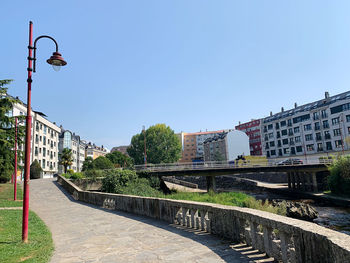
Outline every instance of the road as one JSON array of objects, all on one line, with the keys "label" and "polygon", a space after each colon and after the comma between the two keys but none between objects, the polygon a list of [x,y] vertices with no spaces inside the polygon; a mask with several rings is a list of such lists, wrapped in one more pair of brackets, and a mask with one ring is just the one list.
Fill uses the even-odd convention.
[{"label": "road", "polygon": [[30,181],[30,208],[39,215],[51,230],[55,246],[55,251],[51,260],[52,263],[81,262],[200,262],[273,262],[247,246],[239,245],[234,245],[206,233],[185,229],[177,225],[173,225],[163,222],[122,212],[106,210],[95,206],[75,201],[53,179],[39,179]]}]

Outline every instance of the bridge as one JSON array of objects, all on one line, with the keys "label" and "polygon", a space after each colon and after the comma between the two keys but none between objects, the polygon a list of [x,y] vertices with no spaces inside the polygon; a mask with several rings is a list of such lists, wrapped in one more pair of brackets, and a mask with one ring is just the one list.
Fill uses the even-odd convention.
[{"label": "bridge", "polygon": [[278,162],[274,161],[264,162],[249,162],[237,164],[226,162],[211,162],[189,163],[152,164],[140,165],[136,165],[135,168],[137,173],[147,173],[156,176],[205,176],[207,180],[207,189],[216,190],[216,182],[215,177],[217,176],[250,173],[260,173],[273,172],[286,173],[288,181],[288,188],[291,189],[317,192],[319,188],[322,184],[325,176],[329,174],[328,168],[330,164],[330,160],[307,160],[309,161],[298,163]]}]

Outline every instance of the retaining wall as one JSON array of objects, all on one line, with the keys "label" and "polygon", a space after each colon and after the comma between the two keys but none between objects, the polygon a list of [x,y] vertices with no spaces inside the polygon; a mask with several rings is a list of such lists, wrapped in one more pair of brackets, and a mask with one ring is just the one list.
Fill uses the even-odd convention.
[{"label": "retaining wall", "polygon": [[157,198],[143,197],[84,191],[65,178],[58,176],[58,181],[75,199],[109,209],[123,211],[189,227],[202,230],[233,241],[246,243],[274,258],[286,262],[324,262],[341,263],[350,262],[350,236],[311,223],[285,217],[258,210],[206,203],[173,200]]}]

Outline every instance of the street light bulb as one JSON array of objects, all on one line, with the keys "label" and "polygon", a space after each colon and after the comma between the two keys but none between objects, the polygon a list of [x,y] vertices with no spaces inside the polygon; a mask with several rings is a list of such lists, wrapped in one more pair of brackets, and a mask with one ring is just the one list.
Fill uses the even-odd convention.
[{"label": "street light bulb", "polygon": [[60,65],[56,65],[52,64],[52,68],[57,72],[60,71],[61,67]]}]

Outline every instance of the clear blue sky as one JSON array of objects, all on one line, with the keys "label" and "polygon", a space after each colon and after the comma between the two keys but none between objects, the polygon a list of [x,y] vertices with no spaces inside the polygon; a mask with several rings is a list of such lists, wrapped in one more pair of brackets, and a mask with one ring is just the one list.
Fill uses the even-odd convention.
[{"label": "clear blue sky", "polygon": [[37,71],[33,78],[32,104],[34,109],[45,112],[49,119],[79,134],[84,139],[110,147],[128,144],[132,136],[142,130],[142,125],[148,126],[158,123],[165,123],[177,132],[184,131],[190,132],[233,128],[238,122],[267,116],[270,111],[279,112],[282,105],[286,109],[292,108],[296,101],[299,105],[322,98],[326,90],[332,95],[350,90],[350,1],[304,1],[257,0],[253,1],[158,0],[92,1],[73,0],[49,1],[25,1],[1,0],[0,31],[2,35],[0,47],[0,79],[15,79],[8,92],[26,101],[26,80],[28,33],[28,21],[33,20],[35,37],[44,34],[52,35],[58,41],[61,53],[69,64],[57,73],[44,61],[52,54],[54,46],[49,40],[38,41],[37,60]]}]

